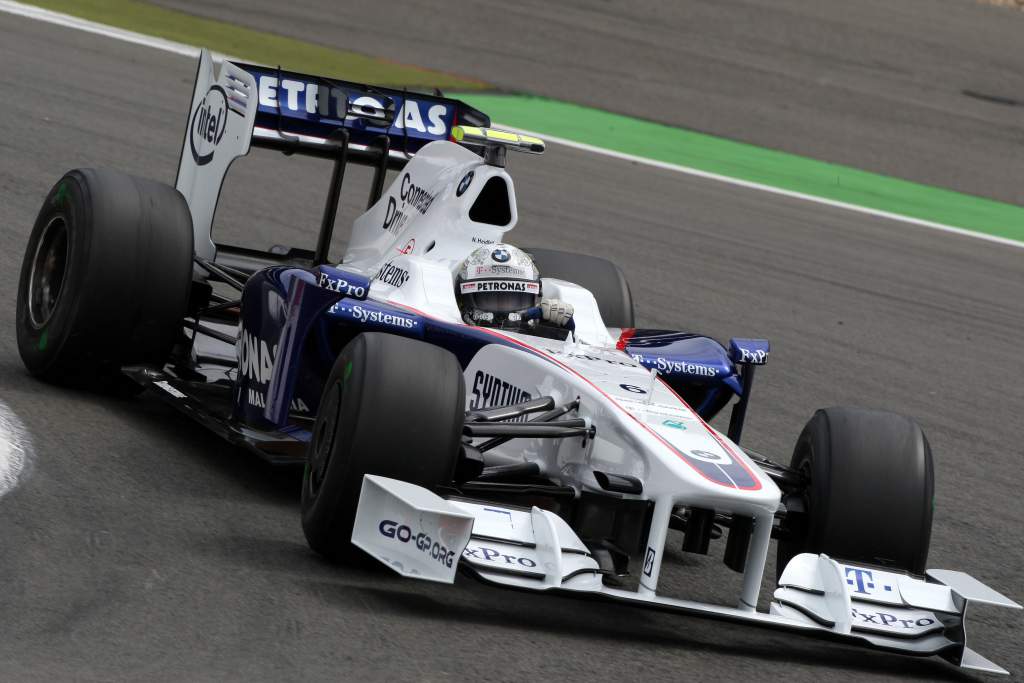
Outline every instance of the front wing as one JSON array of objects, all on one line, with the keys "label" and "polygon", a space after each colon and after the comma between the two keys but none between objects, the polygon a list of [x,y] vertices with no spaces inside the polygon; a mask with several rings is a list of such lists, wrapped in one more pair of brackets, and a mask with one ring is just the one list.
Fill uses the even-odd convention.
[{"label": "front wing", "polygon": [[1017,609],[1021,606],[962,572],[929,569],[927,579],[841,562],[823,555],[803,554],[794,557],[783,571],[768,614],[744,607],[729,607],[667,597],[640,586],[636,592],[605,586],[601,569],[585,545],[562,518],[536,507],[529,510],[472,500],[445,499],[415,485],[366,474],[351,542],[404,576],[451,583],[459,567],[486,582],[515,588],[553,591],[797,632],[852,644],[919,656],[937,655],[963,668],[1006,675],[1006,670],[967,647],[965,625],[968,605],[984,604]]}]

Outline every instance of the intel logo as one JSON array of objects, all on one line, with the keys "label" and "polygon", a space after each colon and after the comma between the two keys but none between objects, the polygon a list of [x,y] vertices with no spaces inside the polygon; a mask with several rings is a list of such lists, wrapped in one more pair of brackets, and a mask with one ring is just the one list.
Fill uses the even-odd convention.
[{"label": "intel logo", "polygon": [[193,113],[189,134],[192,155],[197,165],[205,165],[213,159],[215,149],[226,131],[228,109],[225,91],[219,86],[213,85]]}]

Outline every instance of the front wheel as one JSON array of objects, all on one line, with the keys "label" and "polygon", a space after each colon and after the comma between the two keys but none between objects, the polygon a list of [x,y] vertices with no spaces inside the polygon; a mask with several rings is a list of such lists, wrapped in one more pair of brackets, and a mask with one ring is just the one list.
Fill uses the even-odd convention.
[{"label": "front wheel", "polygon": [[799,436],[790,465],[809,482],[804,490],[788,497],[784,536],[778,547],[777,569],[779,576],[792,556],[803,552],[824,553],[836,559],[924,574],[929,549],[934,497],[934,472],[930,446],[919,426],[912,419],[892,413],[849,407],[833,407],[817,411]]},{"label": "front wheel", "polygon": [[452,353],[424,342],[381,333],[360,333],[341,351],[325,384],[308,451],[301,501],[303,531],[311,548],[329,559],[342,562],[359,558],[361,551],[350,543],[364,474],[374,474],[408,482],[430,489],[451,483],[459,454],[465,407],[465,387],[461,367]]}]

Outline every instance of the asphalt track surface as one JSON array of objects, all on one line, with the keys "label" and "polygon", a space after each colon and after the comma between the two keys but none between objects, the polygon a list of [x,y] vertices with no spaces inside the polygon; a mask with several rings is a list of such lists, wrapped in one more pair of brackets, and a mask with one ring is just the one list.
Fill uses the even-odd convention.
[{"label": "asphalt track surface", "polygon": [[[0,16],[0,84],[6,97],[0,125],[0,264],[9,293],[0,309],[0,398],[23,420],[34,442],[31,468],[18,487],[0,501],[0,680],[645,680],[883,680],[899,675],[922,680],[967,678],[945,662],[874,653],[729,624],[488,588],[466,579],[447,587],[329,566],[306,548],[298,520],[298,477],[237,453],[153,399],[118,400],[47,386],[25,375],[14,337],[14,288],[23,249],[39,203],[63,169],[100,164],[172,182],[195,66],[187,59],[10,16]],[[642,325],[697,330],[716,336],[765,336],[774,342],[771,364],[759,374],[745,443],[785,460],[804,421],[821,405],[862,404],[901,411],[918,418],[932,442],[939,474],[930,566],[961,569],[1019,600],[1024,596],[1020,443],[1024,262],[1018,250],[554,147],[543,157],[512,158],[521,213],[512,241],[585,251],[617,258],[631,280]],[[220,239],[255,245],[313,243],[329,167],[321,162],[254,153],[230,173],[218,218]],[[1019,675],[1024,673],[1021,613],[979,608],[970,615],[969,638],[977,650]],[[738,582],[717,560],[670,553],[664,584],[674,593],[724,599]],[[352,174],[339,226],[351,220],[365,196],[368,175]]]},{"label": "asphalt track surface", "polygon": [[964,192],[1024,205],[1020,170],[1024,165],[1024,13],[963,0],[637,0],[632,2],[452,0],[348,3],[321,0],[156,0],[157,4],[327,45],[477,78],[506,89],[538,94]]}]

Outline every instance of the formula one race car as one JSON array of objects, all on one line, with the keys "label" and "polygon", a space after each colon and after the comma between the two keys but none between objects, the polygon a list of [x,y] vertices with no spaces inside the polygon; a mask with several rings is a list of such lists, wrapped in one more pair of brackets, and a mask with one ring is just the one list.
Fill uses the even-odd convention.
[{"label": "formula one race car", "polygon": [[[510,288],[499,267],[510,258],[503,240],[518,220],[513,183],[504,168],[508,151],[543,152],[544,142],[532,136],[491,129],[488,117],[459,101],[226,62],[216,65],[202,53],[175,188],[106,170],[71,170],[50,190],[32,232],[20,277],[17,316],[19,350],[30,372],[49,381],[118,388],[130,379],[230,441],[275,462],[303,462],[302,524],[311,548],[336,561],[372,557],[407,577],[452,583],[457,569],[500,586],[576,594],[789,630],[912,655],[938,655],[964,668],[1006,673],[967,646],[964,619],[969,603],[1021,607],[960,571],[926,570],[932,516],[933,466],[928,442],[913,420],[857,407],[818,410],[801,432],[790,465],[778,464],[739,445],[755,372],[769,357],[767,341],[734,338],[725,346],[703,335],[635,328],[630,290],[619,268],[604,259],[537,248],[526,249],[543,278],[519,287],[526,296],[499,319],[470,318],[461,302]],[[252,145],[332,160],[334,169],[316,249],[250,250],[212,242],[212,222],[226,168]],[[734,603],[720,606],[665,595],[658,590],[669,528],[683,531],[682,550],[705,555],[713,539],[724,538],[724,565],[743,579]],[[367,211],[355,221],[341,265],[327,263],[344,170],[352,162],[376,169]],[[756,609],[772,539],[777,539],[778,579],[767,613]],[[536,303],[539,295],[562,302],[558,325]],[[488,280],[459,280],[469,266],[500,274]],[[732,403],[724,434],[707,423]]]}]

